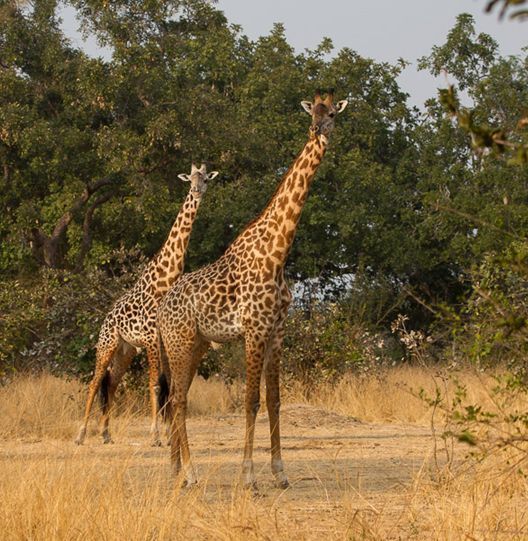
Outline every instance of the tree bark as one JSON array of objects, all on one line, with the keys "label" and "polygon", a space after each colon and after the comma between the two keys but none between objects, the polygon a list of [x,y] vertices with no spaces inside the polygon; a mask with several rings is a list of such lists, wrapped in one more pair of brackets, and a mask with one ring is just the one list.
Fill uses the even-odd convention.
[{"label": "tree bark", "polygon": [[[51,268],[62,268],[64,261],[64,246],[65,236],[68,227],[75,215],[88,201],[93,194],[101,188],[111,184],[111,180],[106,177],[92,184],[87,185],[80,196],[76,199],[72,205],[61,217],[56,224],[51,235],[47,235],[42,229],[36,227],[31,229],[32,248],[32,252],[37,261]],[[98,199],[104,199],[98,206],[111,197],[110,193],[109,195]],[[91,220],[91,216],[88,226],[89,227]]]},{"label": "tree bark", "polygon": [[91,228],[94,213],[97,208],[112,198],[112,194],[107,194],[98,198],[86,211],[83,223],[83,236],[80,250],[75,268],[75,272],[80,272],[84,265],[84,260],[91,247],[93,236]]}]

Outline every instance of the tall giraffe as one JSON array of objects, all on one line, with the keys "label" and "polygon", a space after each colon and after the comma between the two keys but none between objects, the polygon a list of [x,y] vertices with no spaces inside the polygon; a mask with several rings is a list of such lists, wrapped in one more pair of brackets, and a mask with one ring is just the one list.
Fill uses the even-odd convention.
[{"label": "tall giraffe", "polygon": [[242,468],[244,483],[248,486],[256,485],[252,458],[255,420],[259,408],[261,375],[264,367],[266,383],[266,400],[269,417],[271,442],[271,468],[277,485],[284,488],[289,486],[281,458],[279,415],[280,404],[279,385],[280,353],[284,331],[284,323],[291,298],[283,273],[285,262],[291,247],[302,209],[315,173],[325,153],[336,115],[346,108],[347,100],[334,103],[331,92],[323,99],[318,91],[313,102],[302,102],[302,106],[312,117],[308,141],[280,183],[270,201],[259,217],[250,223],[217,261],[195,272],[183,275],[167,294],[161,303],[158,312],[158,327],[168,358],[163,360],[163,372],[170,383],[167,409],[172,421],[171,430],[171,460],[177,473],[183,464],[184,484],[194,484],[196,479],[190,459],[186,428],[187,393],[200,360],[212,341],[220,343],[243,337],[245,341],[247,375],[245,400],[246,430],[244,457]]},{"label": "tall giraffe", "polygon": [[104,443],[112,443],[109,431],[109,414],[117,386],[130,364],[135,354],[142,348],[146,349],[149,367],[149,387],[152,419],[151,432],[154,445],[160,445],[157,410],[157,382],[159,374],[159,344],[156,326],[156,311],[160,301],[169,288],[183,271],[184,259],[194,221],[208,182],[216,177],[218,172],[207,173],[205,164],[198,168],[193,164],[190,175],[182,174],[177,176],[182,180],[190,183],[190,189],[166,240],[159,252],[146,266],[133,288],[117,300],[103,322],[96,347],[96,363],[94,376],[90,384],[84,419],[76,440],[76,444],[82,444],[85,438],[90,411],[97,391],[100,387],[103,404],[102,425],[102,435]]}]

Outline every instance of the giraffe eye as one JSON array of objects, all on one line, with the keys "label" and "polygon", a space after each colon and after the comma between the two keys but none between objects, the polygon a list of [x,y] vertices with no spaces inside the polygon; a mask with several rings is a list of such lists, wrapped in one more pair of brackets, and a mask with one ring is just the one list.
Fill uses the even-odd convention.
[{"label": "giraffe eye", "polygon": [[329,115],[330,118],[333,118],[335,116],[335,112],[330,112]]}]

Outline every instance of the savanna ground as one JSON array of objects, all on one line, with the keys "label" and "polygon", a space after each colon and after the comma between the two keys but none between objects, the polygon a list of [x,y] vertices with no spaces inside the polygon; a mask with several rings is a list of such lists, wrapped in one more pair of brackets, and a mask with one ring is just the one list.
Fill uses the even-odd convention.
[{"label": "savanna ground", "polygon": [[[285,491],[274,488],[269,467],[269,436],[266,410],[259,414],[256,430],[255,455],[259,494],[241,489],[237,484],[243,441],[242,384],[197,379],[191,388],[189,430],[190,443],[200,482],[194,490],[178,490],[170,473],[168,447],[150,448],[148,436],[149,421],[143,397],[131,391],[122,394],[112,422],[114,445],[103,445],[95,432],[95,419],[84,447],[73,444],[85,398],[85,387],[76,381],[46,375],[16,378],[0,390],[0,496],[0,538],[7,539],[304,539],[528,539],[527,481],[505,457],[493,455],[482,460],[469,455],[469,446],[438,435],[448,428],[442,415],[415,395],[421,387],[431,394],[438,383],[448,399],[455,392],[452,382],[428,368],[394,368],[381,376],[346,377],[336,384],[305,385],[293,383],[285,385],[282,414],[283,456],[292,487]],[[456,375],[466,388],[468,399],[489,406],[493,379],[476,372],[464,372]]]}]

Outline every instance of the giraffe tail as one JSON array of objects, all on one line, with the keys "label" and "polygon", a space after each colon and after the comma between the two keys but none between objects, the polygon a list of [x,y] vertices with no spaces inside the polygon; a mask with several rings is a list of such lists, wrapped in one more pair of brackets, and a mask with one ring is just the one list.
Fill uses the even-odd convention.
[{"label": "giraffe tail", "polygon": [[101,382],[99,391],[99,395],[101,407],[104,413],[106,413],[108,407],[109,399],[109,387],[111,375],[109,370],[107,370]]},{"label": "giraffe tail", "polygon": [[168,409],[169,389],[169,384],[167,376],[163,371],[159,376],[158,383],[159,388],[158,401],[158,409],[160,412],[164,421],[170,421]]},{"label": "giraffe tail", "polygon": [[158,339],[160,358],[160,374],[158,380],[158,410],[165,422],[170,422],[171,418],[169,402],[170,386],[170,371],[167,354],[161,335],[158,329]]}]

